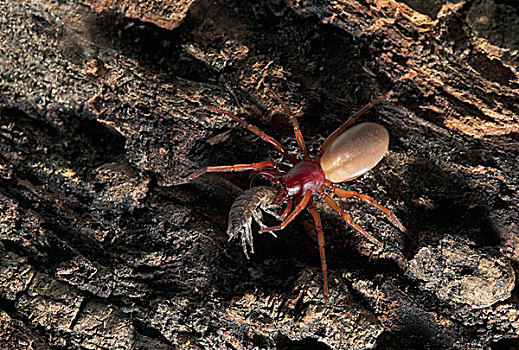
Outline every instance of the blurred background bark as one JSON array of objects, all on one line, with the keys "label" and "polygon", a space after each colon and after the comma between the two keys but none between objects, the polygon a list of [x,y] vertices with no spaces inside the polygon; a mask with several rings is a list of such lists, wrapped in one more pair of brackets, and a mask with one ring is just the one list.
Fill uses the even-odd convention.
[{"label": "blurred background bark", "polygon": [[[519,165],[519,78],[519,6],[496,0],[228,1],[187,0],[154,2],[134,0],[34,1],[0,1],[0,344],[2,349],[275,349],[512,348],[519,337],[519,313],[515,274],[519,257]],[[205,166],[281,159],[272,148],[225,117],[207,112],[206,105],[234,112],[296,151],[292,128],[269,89],[276,91],[296,113],[311,152],[315,150],[328,134],[362,106],[392,89],[391,97],[360,118],[385,125],[391,134],[390,149],[383,161],[369,173],[342,186],[369,195],[391,209],[411,231],[407,239],[376,210],[350,199],[339,202],[363,228],[385,243],[379,248],[356,234],[325,205],[317,205],[323,219],[329,270],[330,303],[324,303],[319,257],[311,215],[302,214],[276,237],[255,234],[255,254],[247,261],[238,241],[226,241],[227,214],[235,198],[249,186],[250,174],[212,174],[186,183],[186,176]]]}]

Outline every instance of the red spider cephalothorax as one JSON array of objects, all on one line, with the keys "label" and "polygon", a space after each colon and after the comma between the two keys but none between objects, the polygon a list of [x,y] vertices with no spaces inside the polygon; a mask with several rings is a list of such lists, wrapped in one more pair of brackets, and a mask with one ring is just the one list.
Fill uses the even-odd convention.
[{"label": "red spider cephalothorax", "polygon": [[[260,174],[279,186],[279,190],[272,204],[287,203],[287,207],[281,217],[284,221],[276,227],[263,228],[258,232],[270,232],[280,230],[286,226],[305,208],[309,211],[314,220],[317,231],[318,242],[324,281],[324,296],[328,301],[327,272],[324,245],[324,237],[321,224],[320,216],[312,204],[314,196],[322,198],[331,208],[342,216],[347,224],[373,242],[380,245],[381,243],[366,232],[351,219],[324,190],[327,189],[344,198],[356,197],[377,208],[390,218],[405,233],[405,228],[390,210],[375,202],[372,198],[359,193],[338,188],[333,184],[344,182],[355,178],[363,174],[375,166],[382,158],[388,147],[389,135],[384,127],[375,123],[361,123],[347,130],[350,125],[361,115],[385,98],[389,93],[367,105],[349,119],[340,127],[327,137],[320,148],[319,154],[313,160],[309,155],[296,118],[286,104],[273,92],[274,97],[281,103],[293,126],[296,140],[302,154],[302,160],[297,159],[288,153],[286,149],[276,140],[233,114],[222,110],[206,107],[210,111],[225,114],[276,148],[294,166],[292,167],[270,161],[265,161],[249,164],[241,164],[225,166],[210,166],[191,175],[190,180],[206,172],[233,172],[251,170],[256,170]],[[297,204],[292,208],[294,200]]]}]

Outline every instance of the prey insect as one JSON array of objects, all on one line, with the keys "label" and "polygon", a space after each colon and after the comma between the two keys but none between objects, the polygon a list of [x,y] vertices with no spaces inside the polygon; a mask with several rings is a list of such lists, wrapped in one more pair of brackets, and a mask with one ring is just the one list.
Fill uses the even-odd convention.
[{"label": "prey insect", "polygon": [[275,188],[266,186],[253,187],[245,191],[239,196],[235,200],[232,205],[229,214],[228,228],[227,232],[230,240],[241,234],[242,248],[247,258],[249,259],[248,250],[254,254],[253,239],[251,225],[253,217],[260,228],[266,228],[262,220],[262,210],[278,219],[282,219],[274,210],[278,209],[279,205],[272,204],[277,192]]},{"label": "prey insect", "polygon": [[[364,122],[349,128],[355,120],[389,95],[389,93],[368,104],[348,119],[325,139],[321,145],[317,156],[313,159],[309,154],[296,117],[288,107],[273,90],[272,93],[287,115],[293,127],[296,140],[300,150],[302,160],[295,158],[276,140],[230,112],[209,107],[205,107],[210,111],[226,115],[277,149],[285,159],[292,163],[292,167],[269,160],[256,163],[221,166],[209,166],[191,175],[190,180],[208,172],[233,172],[254,170],[277,186],[277,192],[270,204],[275,205],[286,203],[287,207],[281,216],[282,222],[275,227],[262,227],[259,232],[271,232],[283,229],[300,213],[305,209],[309,211],[315,223],[324,283],[324,297],[328,302],[327,268],[324,247],[325,243],[320,217],[313,204],[314,198],[321,198],[344,219],[346,223],[373,243],[381,246],[381,243],[353,221],[351,217],[325,192],[329,191],[343,198],[355,197],[375,207],[388,217],[399,229],[405,232],[405,228],[391,211],[364,194],[339,188],[335,184],[351,180],[365,173],[378,164],[388,149],[389,141],[389,133],[383,126],[370,122]],[[247,234],[243,245],[250,244],[252,249],[252,237]]]}]

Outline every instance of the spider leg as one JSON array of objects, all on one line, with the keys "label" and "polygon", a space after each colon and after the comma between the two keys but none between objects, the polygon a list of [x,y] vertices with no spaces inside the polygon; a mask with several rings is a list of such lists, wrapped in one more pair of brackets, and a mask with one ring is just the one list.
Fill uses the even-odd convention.
[{"label": "spider leg", "polygon": [[352,124],[356,121],[355,120],[369,110],[378,103],[385,99],[390,95],[392,91],[390,91],[381,97],[371,102],[366,105],[360,110],[352,116],[343,124],[331,134],[327,138],[322,144],[320,148],[320,154],[322,155],[329,145],[343,132]]},{"label": "spider leg", "polygon": [[288,199],[287,204],[287,206],[284,211],[280,216],[282,220],[285,220],[292,208],[292,199]]},{"label": "spider leg", "polygon": [[370,235],[363,229],[358,225],[352,221],[351,217],[339,207],[335,201],[321,189],[319,192],[325,201],[332,209],[338,213],[343,217],[347,224],[363,235],[369,240],[374,243],[378,245],[382,245],[382,243]]},{"label": "spider leg", "polygon": [[324,296],[326,301],[329,300],[328,296],[327,273],[327,266],[325,257],[324,240],[324,236],[322,228],[320,216],[314,206],[309,202],[307,209],[313,217],[317,231],[318,243],[323,275],[324,281]]},{"label": "spider leg", "polygon": [[249,170],[255,170],[267,167],[276,168],[276,163],[272,161],[262,161],[262,162],[247,164],[241,164],[222,166],[209,166],[205,168],[200,170],[189,176],[189,179],[193,179],[207,172],[237,172]]},{"label": "spider leg", "polygon": [[366,195],[357,192],[351,191],[347,191],[331,185],[332,190],[333,189],[334,193],[344,198],[349,198],[354,197],[358,198],[367,203],[373,206],[381,211],[392,220],[397,227],[403,232],[407,231],[405,227],[401,224],[397,217],[388,209],[376,202],[370,197]]},{"label": "spider leg", "polygon": [[296,140],[305,160],[309,159],[306,145],[298,124],[297,118],[292,112],[288,105],[272,90],[268,89],[279,102],[292,123]]},{"label": "spider leg", "polygon": [[293,156],[289,155],[287,151],[281,144],[281,143],[276,140],[272,137],[266,134],[259,129],[255,126],[248,123],[242,119],[231,113],[226,111],[205,106],[205,108],[213,112],[218,113],[224,114],[240,124],[248,130],[258,136],[263,140],[275,147],[282,155],[292,163],[295,164],[298,162]]},{"label": "spider leg", "polygon": [[279,225],[274,227],[266,228],[259,230],[259,233],[267,232],[276,231],[280,230],[287,226],[308,204],[311,198],[312,192],[311,190],[307,190],[305,194],[301,200],[295,207],[293,212]]}]

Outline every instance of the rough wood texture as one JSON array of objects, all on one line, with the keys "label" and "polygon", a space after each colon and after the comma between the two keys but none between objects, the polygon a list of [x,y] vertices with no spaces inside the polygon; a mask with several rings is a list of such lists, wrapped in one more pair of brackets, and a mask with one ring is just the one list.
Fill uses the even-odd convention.
[{"label": "rough wood texture", "polygon": [[[144,1],[0,1],[0,347],[7,349],[199,349],[280,349],[509,348],[519,339],[519,311],[515,275],[519,258],[519,146],[518,11],[514,6],[491,0],[419,1],[398,2],[387,0],[339,1],[158,1],[150,14]],[[391,89],[393,95],[361,119],[381,123],[390,131],[390,152],[374,170],[343,186],[372,196],[395,212],[410,230],[409,239],[402,235],[374,209],[350,199],[340,204],[363,227],[385,244],[379,248],[356,234],[334,213],[321,204],[329,269],[330,303],[324,303],[318,250],[311,216],[305,213],[276,237],[255,235],[255,254],[247,261],[238,241],[226,242],[227,214],[235,198],[250,185],[248,174],[207,175],[186,184],[186,176],[203,166],[279,159],[278,153],[227,118],[204,110],[204,104],[239,114],[295,151],[292,129],[280,106],[268,91],[269,85],[295,110],[311,152],[346,118],[367,103]]]},{"label": "rough wood texture", "polygon": [[149,22],[170,30],[177,28],[181,24],[194,0],[180,0],[176,1],[172,0],[164,1],[149,1],[117,0],[84,0],[83,3],[89,6],[94,10],[98,12],[109,11],[114,11],[122,14],[126,17],[139,19],[144,22]]}]

